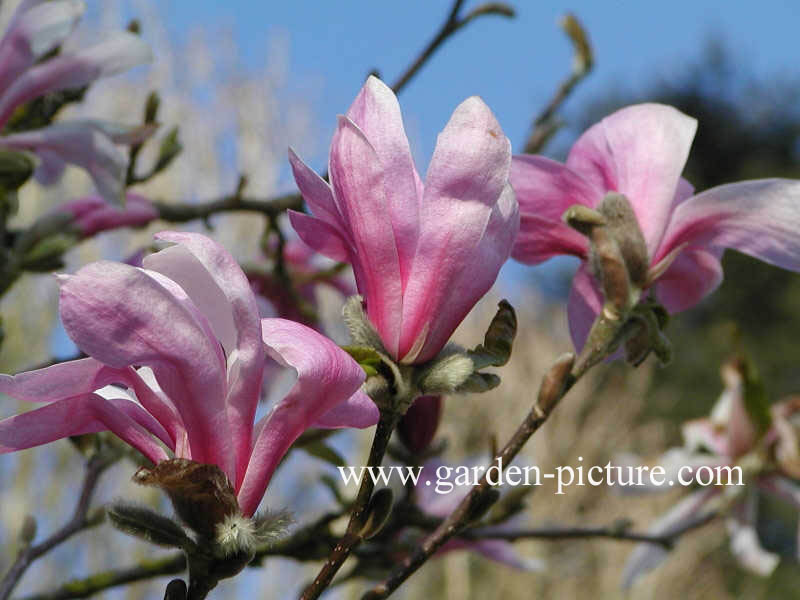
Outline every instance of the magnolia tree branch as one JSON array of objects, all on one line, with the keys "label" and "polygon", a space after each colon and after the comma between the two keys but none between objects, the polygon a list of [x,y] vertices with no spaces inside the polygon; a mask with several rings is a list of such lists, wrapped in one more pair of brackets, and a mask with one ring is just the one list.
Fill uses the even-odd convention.
[{"label": "magnolia tree branch", "polygon": [[532,130],[525,144],[523,152],[529,154],[539,153],[544,146],[560,125],[555,118],[555,113],[567,99],[575,87],[591,72],[593,65],[593,53],[586,34],[579,22],[573,15],[568,14],[561,20],[561,25],[572,42],[574,50],[573,67],[571,72],[562,82],[551,99],[534,120]]},{"label": "magnolia tree branch", "polygon": [[399,93],[449,37],[478,17],[489,15],[501,16],[512,19],[515,15],[514,9],[506,4],[492,2],[480,5],[461,18],[459,14],[464,0],[456,0],[453,4],[446,20],[430,42],[422,51],[417,58],[395,82],[392,86],[394,92]]},{"label": "magnolia tree branch", "polygon": [[100,520],[89,518],[89,511],[91,500],[102,473],[112,462],[100,455],[96,455],[88,461],[79,499],[72,517],[68,523],[39,544],[29,546],[21,550],[8,572],[0,583],[0,600],[7,600],[23,575],[30,565],[38,558],[79,532],[99,524]]},{"label": "magnolia tree branch", "polygon": [[[586,350],[576,362],[574,355],[568,353],[559,358],[542,380],[537,400],[525,419],[501,451],[494,458],[491,464],[496,464],[499,459],[502,470],[507,467],[534,433],[545,423],[549,416],[564,396],[595,362]],[[487,500],[493,488],[485,473],[479,483],[475,485],[454,511],[424,540],[417,550],[411,554],[392,572],[388,578],[363,596],[361,600],[373,600],[387,597],[396,589],[449,540],[460,533],[476,515],[476,512],[487,508]]]}]

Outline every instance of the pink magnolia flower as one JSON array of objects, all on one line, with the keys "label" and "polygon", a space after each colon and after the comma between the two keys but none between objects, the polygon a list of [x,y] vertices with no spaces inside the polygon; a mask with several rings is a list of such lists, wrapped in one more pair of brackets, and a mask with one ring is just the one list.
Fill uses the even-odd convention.
[{"label": "pink magnolia flower", "polygon": [[129,192],[126,196],[125,204],[123,208],[108,204],[103,198],[96,196],[90,196],[69,201],[57,206],[53,212],[58,213],[65,213],[72,217],[72,224],[81,235],[87,237],[99,232],[125,227],[141,227],[150,223],[159,217],[158,211],[147,198],[137,194]]},{"label": "pink magnolia flower", "polygon": [[[652,535],[666,535],[717,511],[724,511],[727,505],[726,519],[731,551],[743,567],[757,574],[768,575],[777,567],[780,557],[762,547],[756,527],[758,516],[758,496],[763,493],[779,498],[800,514],[800,485],[797,481],[799,458],[798,452],[800,405],[797,398],[771,406],[771,427],[761,434],[747,411],[745,400],[745,384],[741,373],[734,364],[727,364],[722,371],[725,388],[709,417],[686,422],[682,428],[684,446],[668,450],[657,463],[665,469],[665,484],[638,491],[671,491],[675,489],[670,483],[697,479],[708,480],[713,473],[724,473],[727,467],[743,466],[742,486],[713,485],[692,491],[650,526],[648,533]],[[663,547],[651,544],[639,544],[630,556],[623,571],[623,587],[629,587],[642,575],[665,560],[667,553]],[[763,456],[774,456],[774,463],[757,464]],[[738,485],[739,476],[732,472],[731,482]]]},{"label": "pink magnolia flower", "polygon": [[325,256],[352,264],[359,293],[363,296],[367,315],[390,355],[405,363],[420,363],[431,359],[442,349],[459,323],[494,282],[511,249],[518,227],[518,207],[508,180],[511,146],[488,107],[476,96],[459,104],[439,138],[424,183],[420,180],[413,163],[397,99],[390,89],[376,77],[370,77],[345,116],[340,116],[332,142],[329,161],[330,186],[290,151],[289,156],[296,182],[313,216],[290,211],[291,223],[303,241]]},{"label": "pink magnolia flower", "polygon": [[[561,222],[561,215],[573,204],[596,207],[610,190],[624,194],[631,204],[645,239],[651,267],[670,265],[650,290],[671,313],[688,309],[714,290],[722,282],[721,255],[729,247],[783,268],[800,271],[800,182],[778,179],[754,180],[719,186],[694,196],[693,187],[681,176],[696,129],[697,121],[668,106],[644,103],[619,110],[585,132],[573,146],[564,165],[540,156],[520,155],[513,158],[510,178],[520,204],[521,227],[511,256],[526,264],[536,264],[558,254],[570,254],[586,260],[588,249],[587,239]],[[582,347],[603,299],[585,261],[575,275],[568,305],[570,328],[576,348]]]},{"label": "pink magnolia flower", "polygon": [[[79,434],[110,430],[155,463],[169,458],[165,447],[177,457],[219,466],[234,487],[243,515],[253,515],[279,462],[292,443],[308,426],[370,426],[378,421],[377,407],[359,388],[365,376],[361,368],[331,341],[303,325],[281,319],[260,319],[249,283],[234,259],[217,243],[196,233],[163,232],[156,237],[176,244],[145,258],[143,268],[103,261],[85,266],[74,275],[62,277],[60,315],[67,333],[89,357],[14,376],[0,375],[0,392],[21,400],[45,403],[44,407],[0,421],[0,452],[11,452]],[[254,419],[262,384],[262,374],[267,356],[297,371],[297,382],[287,396],[256,424]]]},{"label": "pink magnolia flower", "polygon": [[[15,110],[23,104],[51,92],[84,87],[99,78],[116,74],[151,60],[150,48],[137,36],[127,32],[118,32],[94,46],[69,54],[61,54],[40,63],[41,58],[57,47],[70,35],[85,9],[85,3],[78,0],[24,0],[17,9],[0,44],[0,131],[7,125]],[[75,121],[55,124],[36,130],[8,133],[0,138],[0,147],[33,152],[42,160],[36,176],[46,183],[59,175],[65,163],[75,164],[87,170],[92,177],[100,194],[108,200],[117,201],[122,197],[123,183],[127,159],[115,144],[130,141],[120,127],[96,121]]]}]

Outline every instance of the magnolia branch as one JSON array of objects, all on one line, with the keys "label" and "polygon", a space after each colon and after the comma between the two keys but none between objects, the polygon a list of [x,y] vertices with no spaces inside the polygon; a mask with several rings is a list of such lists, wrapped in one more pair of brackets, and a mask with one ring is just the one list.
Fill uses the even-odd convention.
[{"label": "magnolia branch", "polygon": [[70,521],[48,538],[38,544],[29,546],[21,551],[8,572],[0,583],[0,600],[7,600],[23,575],[28,568],[35,560],[74,535],[97,524],[101,521],[89,518],[89,511],[91,500],[101,475],[112,462],[97,454],[86,464],[86,472],[77,504],[73,516]]}]

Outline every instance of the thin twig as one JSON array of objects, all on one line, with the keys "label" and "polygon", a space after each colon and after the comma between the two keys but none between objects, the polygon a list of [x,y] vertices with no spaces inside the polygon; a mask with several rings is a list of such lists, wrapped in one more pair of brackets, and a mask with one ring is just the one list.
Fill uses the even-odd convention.
[{"label": "thin twig", "polygon": [[28,568],[35,560],[74,535],[96,524],[87,518],[92,497],[101,475],[112,462],[101,456],[96,456],[88,461],[79,499],[72,517],[70,521],[48,538],[38,544],[30,546],[20,552],[7,574],[0,583],[0,600],[7,600],[23,575]]},{"label": "thin twig", "polygon": [[[333,578],[353,550],[362,541],[359,532],[363,525],[363,521],[375,484],[372,478],[365,475],[362,480],[351,514],[346,533],[336,544],[322,568],[313,582],[303,593],[302,600],[315,600],[329,586]],[[376,428],[368,460],[366,471],[381,464],[393,431],[401,416],[395,411],[381,411],[381,416]]]},{"label": "thin twig", "polygon": [[456,0],[452,6],[447,19],[430,42],[422,51],[417,58],[395,82],[391,87],[396,94],[402,90],[424,65],[441,45],[451,36],[474,19],[486,15],[496,15],[511,18],[515,15],[514,9],[506,4],[490,2],[477,7],[460,19],[459,14],[464,0]]},{"label": "thin twig", "polygon": [[534,120],[532,130],[525,144],[523,152],[527,154],[537,154],[558,128],[559,124],[554,118],[555,113],[566,100],[574,89],[591,71],[593,64],[592,50],[588,42],[588,37],[575,16],[567,14],[563,19],[562,26],[572,42],[575,50],[574,66],[569,76],[564,79],[549,102]]}]

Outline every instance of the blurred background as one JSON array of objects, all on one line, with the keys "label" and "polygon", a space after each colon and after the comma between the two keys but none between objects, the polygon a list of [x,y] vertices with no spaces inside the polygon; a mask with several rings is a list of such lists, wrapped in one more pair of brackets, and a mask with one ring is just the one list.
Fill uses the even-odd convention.
[{"label": "blurred background", "polygon": [[[542,152],[560,160],[581,131],[620,106],[641,101],[663,101],[700,120],[685,176],[700,190],[744,178],[800,176],[800,75],[796,39],[800,16],[796,2],[767,0],[756,3],[676,0],[670,3],[616,2],[512,2],[517,18],[485,17],[466,27],[446,43],[399,96],[417,167],[423,174],[439,133],[456,105],[470,95],[481,95],[494,111],[516,151],[522,150],[533,120],[571,70],[573,50],[556,21],[571,10],[588,31],[596,66],[557,112],[563,125]],[[289,144],[318,171],[324,170],[336,115],[345,112],[369,71],[393,82],[435,33],[450,9],[450,2],[300,2],[88,0],[89,10],[73,43],[84,44],[137,18],[155,54],[154,64],[92,87],[84,102],[64,112],[137,123],[146,95],[154,89],[161,93],[163,132],[177,123],[185,150],[173,166],[142,189],[152,199],[187,202],[209,200],[232,191],[240,173],[248,174],[248,194],[267,197],[294,189],[285,156]],[[637,370],[618,364],[601,366],[573,392],[517,461],[549,468],[584,457],[584,464],[604,464],[618,452],[634,452],[653,459],[678,441],[682,421],[706,415],[721,389],[718,366],[735,351],[746,351],[756,362],[773,402],[799,389],[800,277],[728,251],[724,260],[725,282],[713,296],[689,312],[673,318],[667,331],[676,352],[671,366],[659,370],[650,360]],[[632,545],[611,541],[525,542],[520,552],[547,561],[545,573],[521,573],[465,553],[453,553],[431,562],[396,595],[400,598],[575,597],[591,593],[600,598],[800,598],[796,563],[787,560],[768,580],[741,571],[729,551],[721,522],[682,539],[667,562],[624,595],[619,589],[620,573]],[[509,297],[520,313],[520,334],[511,363],[502,371],[503,385],[494,393],[446,401],[442,433],[450,442],[444,458],[457,463],[488,456],[491,434],[505,440],[530,407],[532,385],[556,356],[570,348],[563,305],[576,262],[565,258],[534,268],[509,263],[495,288],[455,336],[469,346],[480,338],[498,297]],[[10,564],[16,532],[25,514],[36,514],[43,533],[63,522],[75,501],[81,459],[66,441],[0,459],[0,573]],[[57,324],[57,289],[53,277],[28,275],[0,303],[7,337],[0,351],[0,372],[15,372],[76,352]],[[621,499],[606,488],[572,489],[563,497],[544,486],[529,497],[528,522],[599,525],[628,517],[642,530],[682,494]],[[127,564],[152,555],[152,549],[104,526],[73,540],[34,565],[16,591],[19,597],[116,565],[108,560],[124,555]],[[271,485],[265,503],[307,515],[322,514],[331,498],[314,483],[332,466],[294,456]],[[214,597],[290,598],[318,567],[276,558],[219,587]],[[148,243],[157,223],[146,230],[106,232],[69,253],[67,272],[101,256],[120,260]],[[91,191],[85,174],[71,169],[57,187],[42,189],[30,184],[23,188],[17,224],[22,226],[61,201]],[[215,217],[213,235],[243,260],[258,260],[259,225],[246,216]],[[98,501],[122,497],[160,505],[160,497],[130,484],[131,466],[121,462],[108,474]],[[369,434],[342,433],[337,445],[350,464],[361,464]],[[167,580],[108,592],[110,598],[157,598]],[[358,598],[364,583],[345,584],[330,597]],[[0,5],[0,22],[5,23],[17,2],[7,0]],[[0,418],[19,409],[4,403]],[[326,299],[336,315],[338,298]]]}]

